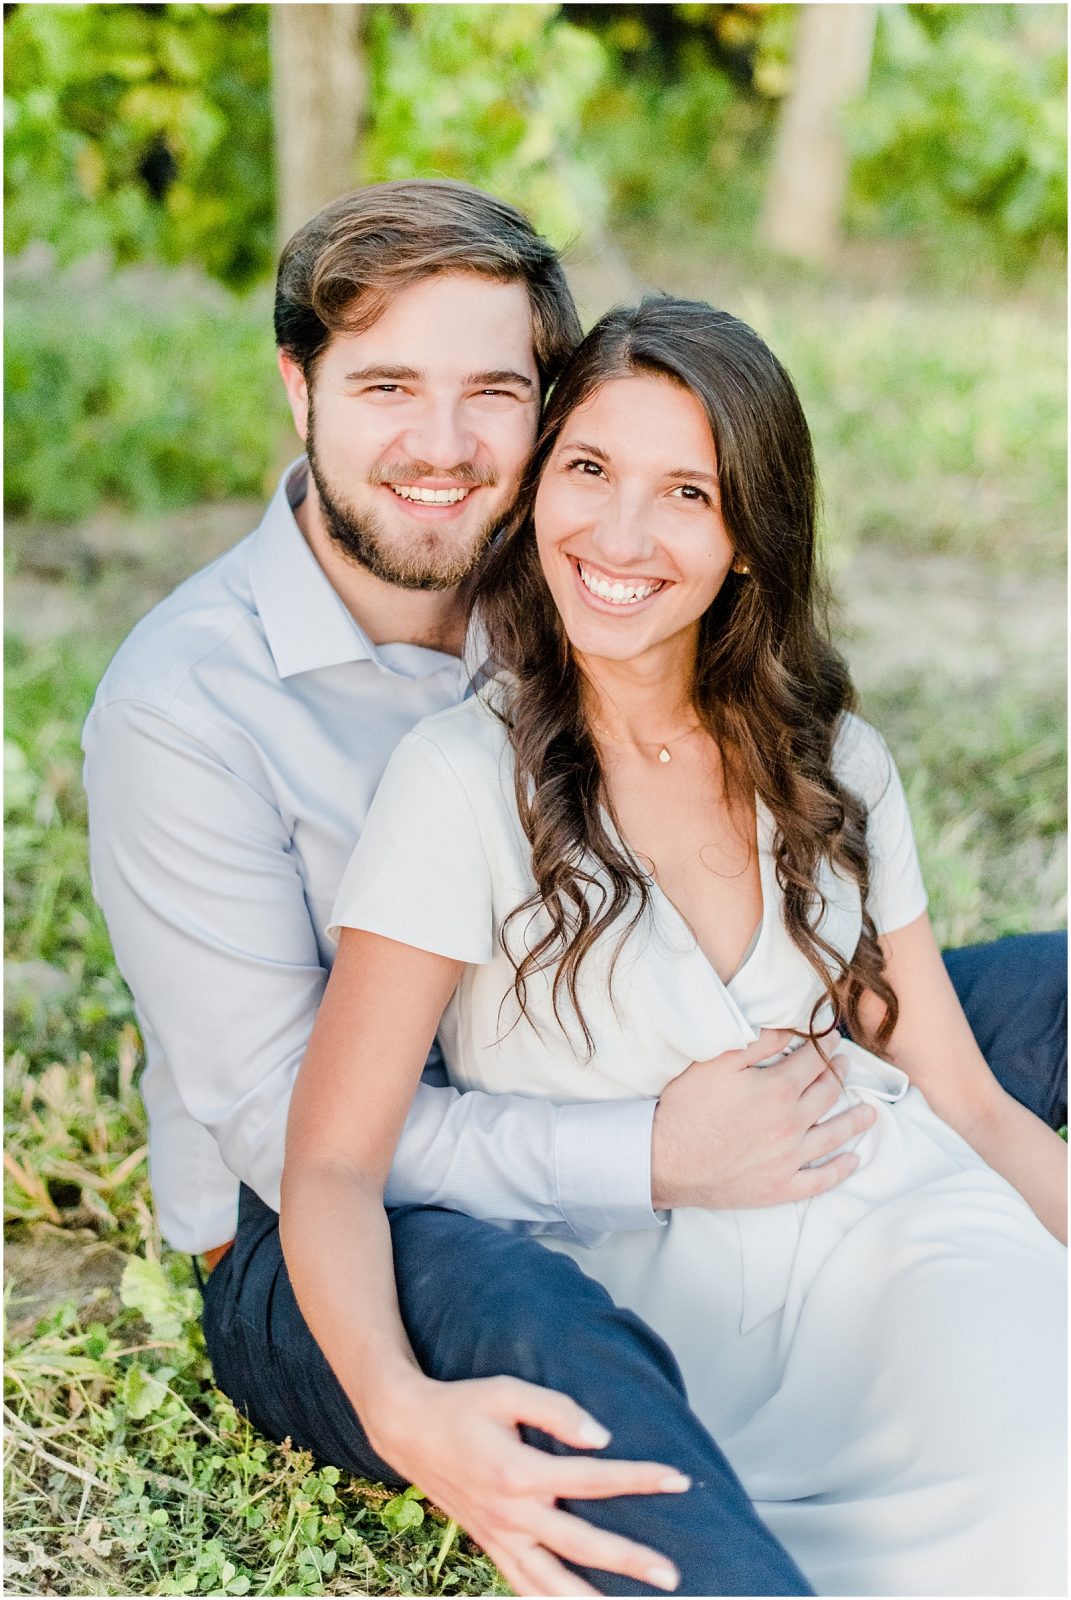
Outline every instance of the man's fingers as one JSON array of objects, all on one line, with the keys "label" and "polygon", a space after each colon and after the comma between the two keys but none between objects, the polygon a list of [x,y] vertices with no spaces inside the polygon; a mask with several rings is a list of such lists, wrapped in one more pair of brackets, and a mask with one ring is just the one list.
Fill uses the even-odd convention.
[{"label": "man's fingers", "polygon": [[811,1127],[820,1121],[832,1108],[840,1098],[843,1091],[841,1081],[832,1069],[826,1068],[800,1095],[797,1107],[802,1127]]},{"label": "man's fingers", "polygon": [[537,1536],[543,1546],[558,1555],[579,1565],[632,1578],[665,1590],[675,1589],[680,1580],[673,1563],[657,1552],[560,1510],[547,1508],[537,1524]]},{"label": "man's fingers", "polygon": [[533,1451],[535,1459],[530,1462],[532,1477],[530,1493],[547,1499],[598,1499],[626,1495],[642,1495],[685,1492],[690,1486],[690,1478],[663,1464],[582,1457],[553,1456],[541,1451]]},{"label": "man's fingers", "polygon": [[777,1055],[789,1047],[798,1036],[791,1029],[763,1029],[757,1039],[739,1051],[733,1053],[741,1067],[751,1066]]},{"label": "man's fingers", "polygon": [[500,1419],[514,1423],[524,1423],[541,1429],[564,1443],[583,1449],[602,1449],[609,1443],[611,1435],[605,1427],[565,1394],[510,1377],[482,1380]]},{"label": "man's fingers", "polygon": [[801,1153],[803,1165],[818,1160],[837,1150],[862,1133],[873,1124],[876,1118],[875,1110],[865,1103],[851,1108],[810,1129],[801,1142]]},{"label": "man's fingers", "polygon": [[[808,1042],[781,1062],[776,1063],[767,1070],[791,1083],[799,1096],[829,1069],[829,1061],[812,1041]],[[832,1056],[836,1044],[836,1040],[828,1046],[828,1056]]]},{"label": "man's fingers", "polygon": [[833,1158],[817,1168],[807,1168],[797,1173],[787,1186],[785,1198],[792,1201],[809,1198],[829,1191],[850,1176],[859,1166],[859,1158],[851,1151]]}]

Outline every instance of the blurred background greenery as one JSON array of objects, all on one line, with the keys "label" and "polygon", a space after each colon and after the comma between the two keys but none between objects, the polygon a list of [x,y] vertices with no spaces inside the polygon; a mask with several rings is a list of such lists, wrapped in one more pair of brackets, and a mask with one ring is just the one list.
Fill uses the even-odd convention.
[{"label": "blurred background greenery", "polygon": [[563,249],[585,321],[650,287],[703,296],[747,318],[794,373],[812,424],[825,493],[825,546],[840,600],[837,626],[871,716],[888,736],[907,780],[938,932],[947,943],[1065,925],[1064,544],[1065,505],[1066,11],[1062,5],[369,5],[7,5],[5,9],[6,614],[7,1032],[5,1207],[9,1243],[8,1588],[23,1593],[489,1593],[502,1588],[490,1565],[419,1502],[312,1473],[308,1458],[258,1442],[209,1385],[187,1265],[159,1248],[145,1174],[138,1035],[88,883],[77,734],[98,677],[129,625],[173,584],[249,530],[294,444],[273,362],[270,282],[279,241],[326,197],[356,182],[418,174],[464,177],[518,202]]}]

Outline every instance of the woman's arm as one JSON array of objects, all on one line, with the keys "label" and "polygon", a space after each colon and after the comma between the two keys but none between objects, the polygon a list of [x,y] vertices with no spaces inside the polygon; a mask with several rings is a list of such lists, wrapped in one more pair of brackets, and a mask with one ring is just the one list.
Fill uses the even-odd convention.
[{"label": "woman's arm", "polygon": [[[976,1044],[945,969],[928,916],[924,914],[906,926],[881,938],[888,981],[899,999],[899,1017],[887,1054],[924,1094],[932,1109],[1021,1193],[1048,1229],[1065,1244],[1067,1237],[1067,1150],[1062,1140],[1037,1117],[1006,1093],[992,1074]],[[875,1027],[883,1014],[879,1000],[868,995],[861,1009],[864,1023]]]},{"label": "woman's arm", "polygon": [[606,1431],[568,1397],[506,1377],[441,1384],[421,1373],[403,1327],[395,1288],[390,1232],[381,1197],[394,1148],[439,1020],[463,970],[462,963],[369,933],[344,927],[333,971],[292,1096],[282,1185],[281,1238],[291,1281],[306,1321],[353,1405],[376,1452],[456,1519],[485,1547],[518,1593],[593,1593],[550,1554],[671,1588],[654,1570],[667,1567],[663,1557],[557,1509],[557,1499],[655,1493],[688,1486],[683,1478],[671,1486],[669,1469],[655,1464],[554,1456],[523,1443],[516,1427],[529,1423],[582,1450],[607,1444]]}]

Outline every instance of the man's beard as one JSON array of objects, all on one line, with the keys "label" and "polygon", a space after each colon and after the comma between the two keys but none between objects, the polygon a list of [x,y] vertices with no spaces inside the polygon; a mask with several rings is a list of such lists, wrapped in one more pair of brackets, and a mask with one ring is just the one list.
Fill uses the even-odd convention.
[{"label": "man's beard", "polygon": [[[435,525],[415,529],[409,547],[400,549],[398,537],[392,541],[374,511],[360,513],[329,486],[315,448],[313,415],[310,407],[305,448],[327,530],[333,542],[345,556],[385,583],[409,590],[439,591],[453,588],[471,574],[493,539],[500,522],[500,515],[479,527],[462,548],[450,545]],[[374,474],[371,483],[405,483],[427,476],[450,477],[461,487],[472,485],[492,486],[498,479],[475,468],[452,470],[448,475],[423,463],[408,462]]]}]

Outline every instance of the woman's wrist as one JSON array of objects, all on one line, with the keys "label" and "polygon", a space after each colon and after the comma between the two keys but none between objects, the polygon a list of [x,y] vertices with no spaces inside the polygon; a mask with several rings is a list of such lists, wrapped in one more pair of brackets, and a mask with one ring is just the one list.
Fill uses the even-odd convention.
[{"label": "woman's wrist", "polygon": [[431,1397],[440,1385],[422,1373],[415,1363],[399,1362],[377,1371],[374,1383],[366,1387],[359,1404],[353,1400],[370,1443],[378,1455],[392,1466],[399,1467],[407,1441],[417,1435]]}]

